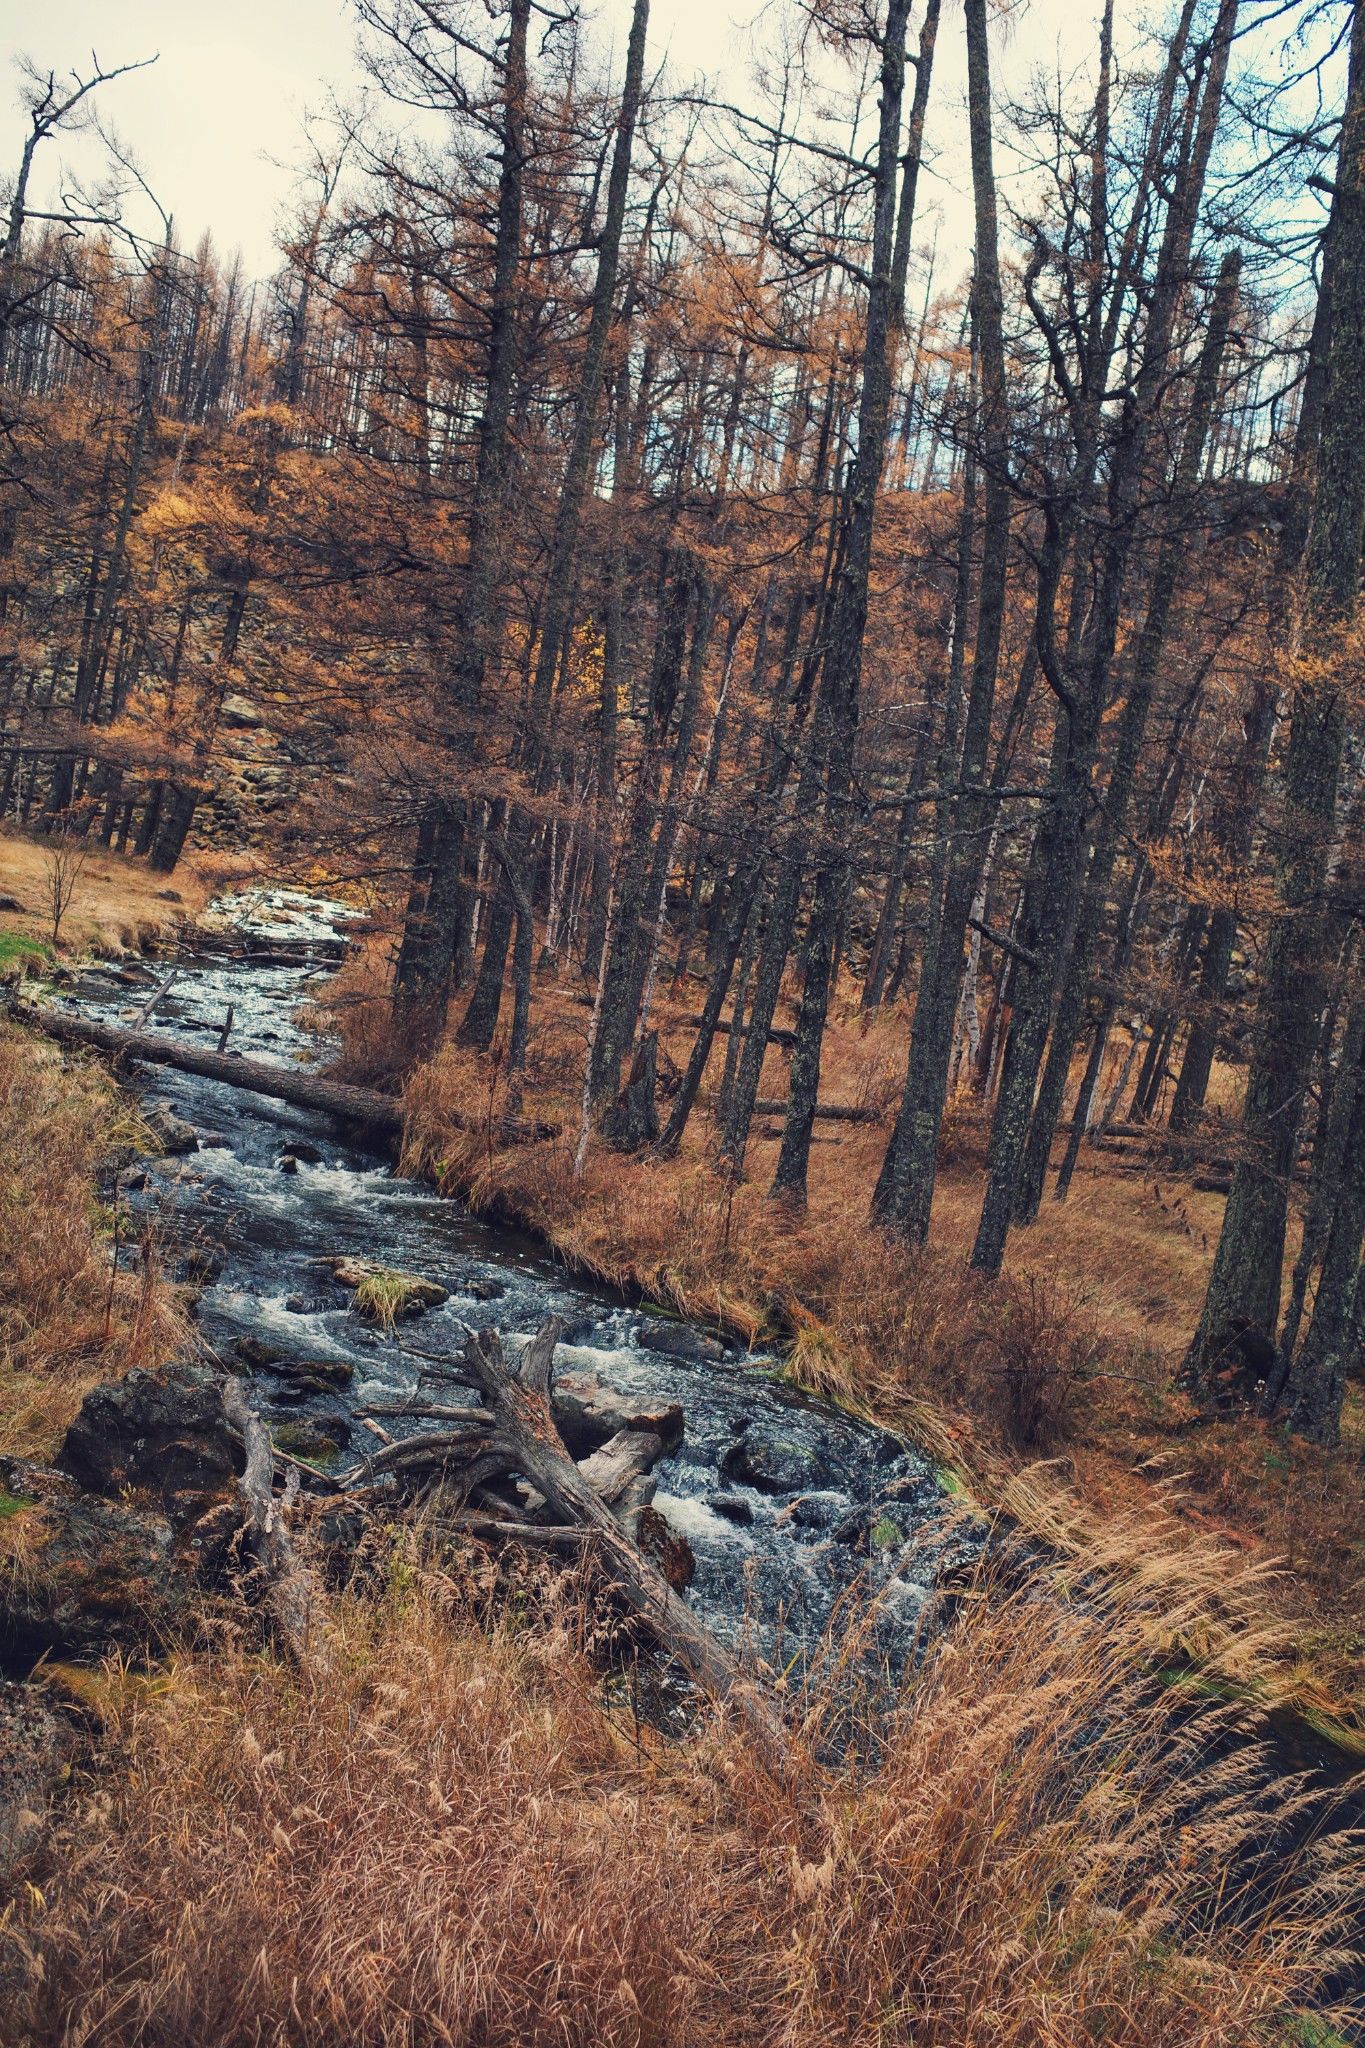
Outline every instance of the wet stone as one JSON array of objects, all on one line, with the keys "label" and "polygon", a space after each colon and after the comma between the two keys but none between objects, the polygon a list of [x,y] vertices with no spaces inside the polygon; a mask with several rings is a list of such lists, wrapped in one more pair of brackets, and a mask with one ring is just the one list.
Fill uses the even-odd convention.
[{"label": "wet stone", "polygon": [[181,1156],[197,1151],[199,1147],[199,1137],[195,1128],[176,1114],[168,1103],[156,1103],[144,1109],[142,1117],[163,1153],[169,1156]]},{"label": "wet stone", "polygon": [[235,1355],[242,1363],[254,1370],[268,1370],[283,1364],[283,1356],[276,1348],[261,1338],[251,1335],[237,1337],[232,1346]]},{"label": "wet stone", "polygon": [[722,1476],[752,1485],[763,1492],[777,1494],[817,1491],[828,1474],[814,1448],[783,1432],[781,1425],[760,1423],[750,1427],[725,1455],[721,1464]]},{"label": "wet stone", "polygon": [[726,1355],[725,1346],[714,1336],[685,1324],[661,1321],[643,1324],[636,1335],[639,1348],[690,1361],[722,1360]]},{"label": "wet stone", "polygon": [[354,1364],[348,1359],[318,1359],[302,1357],[298,1358],[275,1358],[264,1368],[273,1374],[308,1392],[334,1391],[349,1384],[354,1374]]},{"label": "wet stone", "polygon": [[459,1294],[477,1301],[489,1302],[503,1298],[506,1293],[506,1285],[497,1281],[481,1278],[472,1278],[460,1283]]},{"label": "wet stone", "polygon": [[752,1504],[741,1496],[730,1494],[714,1494],[708,1497],[707,1504],[712,1511],[726,1520],[738,1526],[751,1526],[753,1521]]},{"label": "wet stone", "polygon": [[317,1165],[322,1163],[323,1155],[319,1147],[308,1141],[299,1139],[290,1141],[283,1149],[283,1158],[291,1158],[305,1164]]}]

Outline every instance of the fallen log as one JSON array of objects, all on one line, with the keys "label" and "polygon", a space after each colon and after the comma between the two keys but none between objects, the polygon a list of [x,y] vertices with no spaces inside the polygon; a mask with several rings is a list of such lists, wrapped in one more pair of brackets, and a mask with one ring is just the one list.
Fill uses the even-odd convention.
[{"label": "fallen log", "polygon": [[574,1463],[560,1434],[550,1399],[554,1351],[565,1326],[551,1317],[513,1366],[505,1357],[497,1331],[470,1331],[462,1355],[468,1378],[478,1389],[491,1425],[462,1414],[457,1424],[379,1451],[355,1477],[357,1491],[377,1472],[420,1475],[456,1495],[456,1513],[478,1488],[519,1476],[544,1500],[544,1513],[558,1537],[569,1527],[585,1532],[585,1559],[611,1598],[706,1691],[735,1708],[772,1769],[784,1770],[788,1745],[780,1718],[730,1654],[671,1587],[662,1572],[623,1526],[643,1507],[637,1483],[664,1446],[661,1436],[648,1430],[624,1431],[593,1456],[598,1478],[618,1499],[621,1518],[592,1482],[592,1471]]},{"label": "fallen log", "polygon": [[170,1067],[291,1104],[328,1113],[356,1123],[375,1136],[391,1142],[402,1134],[402,1109],[400,1099],[326,1079],[299,1069],[245,1057],[231,1052],[220,1053],[158,1033],[128,1029],[42,1007],[22,1006],[15,1011],[19,1021],[65,1044],[90,1047],[118,1056]]},{"label": "fallen log", "polygon": [[[816,1120],[855,1123],[874,1123],[882,1120],[882,1112],[865,1105],[817,1104],[813,1113]],[[754,1104],[754,1114],[760,1116],[786,1117],[789,1105],[785,1100],[758,1098]]]},{"label": "fallen log", "polygon": [[[788,1048],[794,1048],[797,1041],[797,1032],[793,1027],[773,1026],[769,1028],[767,1035],[768,1042]],[[732,1020],[719,1020],[714,1027],[716,1033],[727,1035],[734,1029]],[[699,1015],[686,1017],[683,1021],[686,1025],[694,1029],[702,1027],[705,1020]]]},{"label": "fallen log", "polygon": [[[332,1115],[357,1125],[372,1141],[388,1145],[402,1139],[403,1119],[401,1099],[325,1078],[301,1069],[249,1058],[234,1052],[211,1051],[164,1034],[122,1027],[43,1007],[15,1005],[15,1019],[63,1043],[93,1048],[113,1055],[194,1074],[273,1099]],[[559,1136],[560,1125],[506,1118],[498,1127],[498,1137],[506,1143],[529,1143]],[[450,1121],[460,1129],[477,1128],[477,1121],[450,1114]]]},{"label": "fallen log", "polygon": [[246,1545],[265,1581],[264,1605],[277,1638],[300,1668],[325,1675],[331,1662],[322,1625],[326,1612],[326,1599],[313,1572],[296,1557],[288,1530],[286,1517],[299,1492],[299,1472],[290,1466],[282,1500],[276,1501],[273,1491],[275,1455],[268,1432],[258,1415],[248,1407],[241,1381],[229,1375],[223,1388],[223,1409],[229,1423],[240,1433],[245,1448],[245,1468],[237,1483],[246,1508]]}]

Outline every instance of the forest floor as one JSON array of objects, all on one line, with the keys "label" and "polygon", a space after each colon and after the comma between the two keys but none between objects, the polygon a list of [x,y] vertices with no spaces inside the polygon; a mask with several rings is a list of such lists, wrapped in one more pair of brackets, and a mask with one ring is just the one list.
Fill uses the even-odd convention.
[{"label": "forest floor", "polygon": [[[264,1650],[256,1634],[212,1602],[182,1649],[145,1669],[121,1653],[97,1668],[52,1665],[36,1688],[76,1733],[48,1833],[0,1926],[0,1988],[17,2044],[237,2042],[588,2041],[612,2048],[805,2048],[824,2041],[1022,2048],[1093,2039],[1145,2048],[1282,2048],[1340,2041],[1316,1985],[1350,1895],[1306,1888],[1316,1866],[1286,1861],[1270,1904],[1250,1894],[1226,1917],[1207,1913],[1208,1874],[1265,1840],[1263,1797],[1228,1764],[1205,1814],[1191,1814],[1178,1763],[1183,1735],[1145,1674],[1183,1647],[1225,1681],[1311,1682],[1302,1629],[1286,1631],[1273,1610],[1317,1600],[1325,1618],[1346,1568],[1305,1550],[1278,1581],[1264,1567],[1292,1518],[1276,1497],[1332,1484],[1340,1523],[1360,1530],[1351,1454],[1288,1471],[1299,1455],[1252,1425],[1190,1433],[1162,1378],[1207,1249],[1133,1180],[1088,1181],[1033,1254],[989,1295],[964,1278],[959,1252],[971,1205],[974,1134],[952,1132],[941,1243],[916,1261],[870,1236],[864,1205],[884,1131],[855,1125],[817,1146],[812,1211],[799,1223],[772,1214],[763,1196],[774,1140],[759,1136],[745,1186],[722,1193],[699,1148],[664,1170],[595,1151],[582,1184],[572,1180],[574,1085],[586,1013],[547,992],[526,1100],[565,1120],[561,1139],[506,1149],[496,1139],[506,1077],[449,1049],[409,1085],[411,1160],[479,1202],[512,1206],[572,1258],[674,1306],[786,1344],[791,1376],[920,1429],[981,1491],[1070,1546],[1116,1597],[1059,1607],[1045,1627],[1034,1597],[1003,1586],[964,1616],[916,1689],[916,1711],[877,1765],[853,1780],[817,1760],[824,1700],[794,1720],[790,1775],[777,1783],[723,1720],[682,1744],[642,1726],[630,1688],[602,1686],[600,1626],[573,1575],[532,1576],[505,1605],[487,1565],[428,1553],[418,1532],[393,1533],[369,1584],[336,1595],[325,1685]],[[152,1260],[111,1287],[101,1165],[146,1134],[97,1065],[0,1026],[0,1451],[48,1459],[88,1386],[186,1346],[185,1304]],[[72,908],[68,942],[117,948],[170,927],[211,882],[177,875],[177,907],[135,866],[101,857]],[[842,1020],[827,1080],[830,1099],[854,1100],[897,1057],[900,1028]],[[380,1058],[369,960],[347,970],[335,989],[358,1066]],[[31,1509],[0,1495],[0,1571],[24,1571]],[[1268,1461],[1263,1527],[1250,1517],[1255,1488],[1213,1473],[1235,1457],[1245,1473]],[[0,889],[32,901],[41,863],[20,872],[6,841]],[[1161,1451],[1188,1479],[1183,1507],[1155,1484],[1150,1462]],[[1074,1758],[1107,1729],[1103,1797]],[[1013,1439],[1026,1422],[1053,1453],[1041,1471]]]}]

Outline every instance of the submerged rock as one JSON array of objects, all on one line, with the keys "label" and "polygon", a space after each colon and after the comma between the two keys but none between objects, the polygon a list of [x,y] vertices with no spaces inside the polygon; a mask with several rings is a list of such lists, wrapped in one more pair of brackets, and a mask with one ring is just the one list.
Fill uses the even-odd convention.
[{"label": "submerged rock", "polygon": [[748,1428],[740,1439],[727,1451],[721,1463],[721,1476],[749,1484],[769,1494],[819,1492],[829,1476],[816,1452],[798,1439],[784,1433],[779,1423],[761,1423]]}]

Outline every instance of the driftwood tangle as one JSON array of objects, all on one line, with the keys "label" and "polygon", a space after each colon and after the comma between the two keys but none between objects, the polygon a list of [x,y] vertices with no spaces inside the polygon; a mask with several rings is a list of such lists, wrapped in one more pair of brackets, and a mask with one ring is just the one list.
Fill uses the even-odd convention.
[{"label": "driftwood tangle", "polygon": [[[706,1691],[724,1700],[738,1713],[769,1763],[780,1768],[787,1747],[781,1720],[737,1663],[674,1590],[633,1534],[648,1491],[639,1482],[666,1447],[661,1436],[647,1429],[623,1430],[580,1466],[570,1456],[555,1421],[550,1396],[554,1352],[564,1325],[551,1317],[514,1367],[506,1360],[497,1331],[471,1331],[463,1353],[463,1367],[482,1400],[480,1408],[414,1407],[406,1412],[443,1425],[379,1449],[356,1474],[353,1487],[360,1491],[385,1474],[408,1486],[433,1484],[458,1503],[457,1520],[478,1534],[523,1535],[533,1544],[569,1547],[578,1543],[609,1597]],[[526,1481],[545,1502],[535,1518],[519,1524],[511,1507],[500,1502],[493,1513],[468,1514],[465,1506],[476,1492],[487,1502],[487,1488],[516,1477]]]}]

